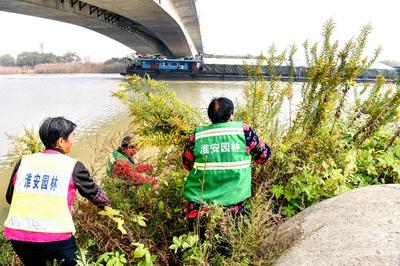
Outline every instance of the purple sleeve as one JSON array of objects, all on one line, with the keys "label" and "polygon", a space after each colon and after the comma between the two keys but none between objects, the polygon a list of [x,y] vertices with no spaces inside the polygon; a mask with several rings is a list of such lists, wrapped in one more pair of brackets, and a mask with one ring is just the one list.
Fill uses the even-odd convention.
[{"label": "purple sleeve", "polygon": [[259,138],[252,128],[246,124],[245,123],[243,127],[246,143],[246,147],[247,153],[251,155],[254,161],[258,164],[263,164],[267,162],[271,157],[272,153],[270,147],[266,144],[260,139]]},{"label": "purple sleeve", "polygon": [[90,199],[88,199],[89,201],[98,207],[111,206],[111,202],[109,198],[107,196],[103,189],[99,188],[96,194],[96,196]]}]

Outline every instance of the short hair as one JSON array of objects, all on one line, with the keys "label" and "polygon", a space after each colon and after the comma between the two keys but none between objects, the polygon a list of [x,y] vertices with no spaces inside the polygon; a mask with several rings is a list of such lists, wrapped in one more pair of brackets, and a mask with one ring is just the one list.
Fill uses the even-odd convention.
[{"label": "short hair", "polygon": [[208,107],[208,116],[212,123],[220,123],[227,122],[233,113],[234,111],[234,107],[233,102],[229,99],[224,97],[221,97],[217,98],[213,98],[211,102]]},{"label": "short hair", "polygon": [[68,120],[63,117],[47,117],[42,123],[39,130],[39,135],[42,142],[46,148],[55,148],[57,140],[61,137],[66,140],[71,133],[73,132],[76,127],[76,124]]},{"label": "short hair", "polygon": [[123,138],[120,146],[123,148],[126,148],[130,146],[132,141],[133,137],[128,135],[129,136],[126,136]]}]

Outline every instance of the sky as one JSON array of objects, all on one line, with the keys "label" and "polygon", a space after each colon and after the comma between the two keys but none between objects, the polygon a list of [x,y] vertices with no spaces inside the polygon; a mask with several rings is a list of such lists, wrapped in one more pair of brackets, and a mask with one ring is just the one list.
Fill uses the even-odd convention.
[{"label": "sky", "polygon": [[[400,55],[398,30],[400,23],[397,18],[400,7],[400,1],[396,0],[302,0],[271,1],[267,0],[197,0],[196,4],[200,23],[204,52],[208,53],[232,55],[259,54],[266,51],[273,43],[280,52],[295,43],[300,48],[295,57],[303,58],[304,51],[301,46],[306,39],[313,43],[321,40],[322,25],[331,18],[335,21],[336,27],[332,38],[343,43],[360,32],[361,27],[370,23],[373,29],[368,42],[366,55],[371,55],[375,48],[382,46],[383,50],[377,61],[388,60],[400,61]],[[0,54],[8,53],[14,56],[23,51],[39,51],[42,42],[44,52],[50,52],[60,55],[70,51],[75,52],[85,59],[99,62],[114,57],[122,57],[128,55],[133,50],[100,34],[78,26],[39,18],[4,12],[0,12]]]}]

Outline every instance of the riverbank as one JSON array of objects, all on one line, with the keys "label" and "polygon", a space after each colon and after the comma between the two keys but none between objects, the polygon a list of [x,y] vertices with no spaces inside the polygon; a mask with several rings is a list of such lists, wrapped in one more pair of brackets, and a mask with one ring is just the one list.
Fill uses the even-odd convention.
[{"label": "riverbank", "polygon": [[118,62],[114,62],[109,64],[99,63],[93,63],[90,62],[86,63],[67,63],[45,64],[40,64],[33,67],[26,67],[28,66],[20,67],[8,67],[0,66],[0,74],[59,74],[66,73],[64,74],[73,73],[120,73],[125,71],[126,65],[122,63]]}]

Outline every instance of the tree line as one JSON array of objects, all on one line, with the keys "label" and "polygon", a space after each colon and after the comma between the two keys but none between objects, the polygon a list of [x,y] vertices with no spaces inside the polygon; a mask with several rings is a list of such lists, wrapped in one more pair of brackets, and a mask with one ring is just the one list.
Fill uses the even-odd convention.
[{"label": "tree line", "polygon": [[74,62],[77,63],[81,62],[81,58],[74,52],[68,52],[63,55],[59,56],[52,53],[28,52],[23,52],[19,54],[15,58],[9,54],[0,55],[0,66],[26,66],[31,67],[35,66],[39,64],[62,63],[70,63]]}]

